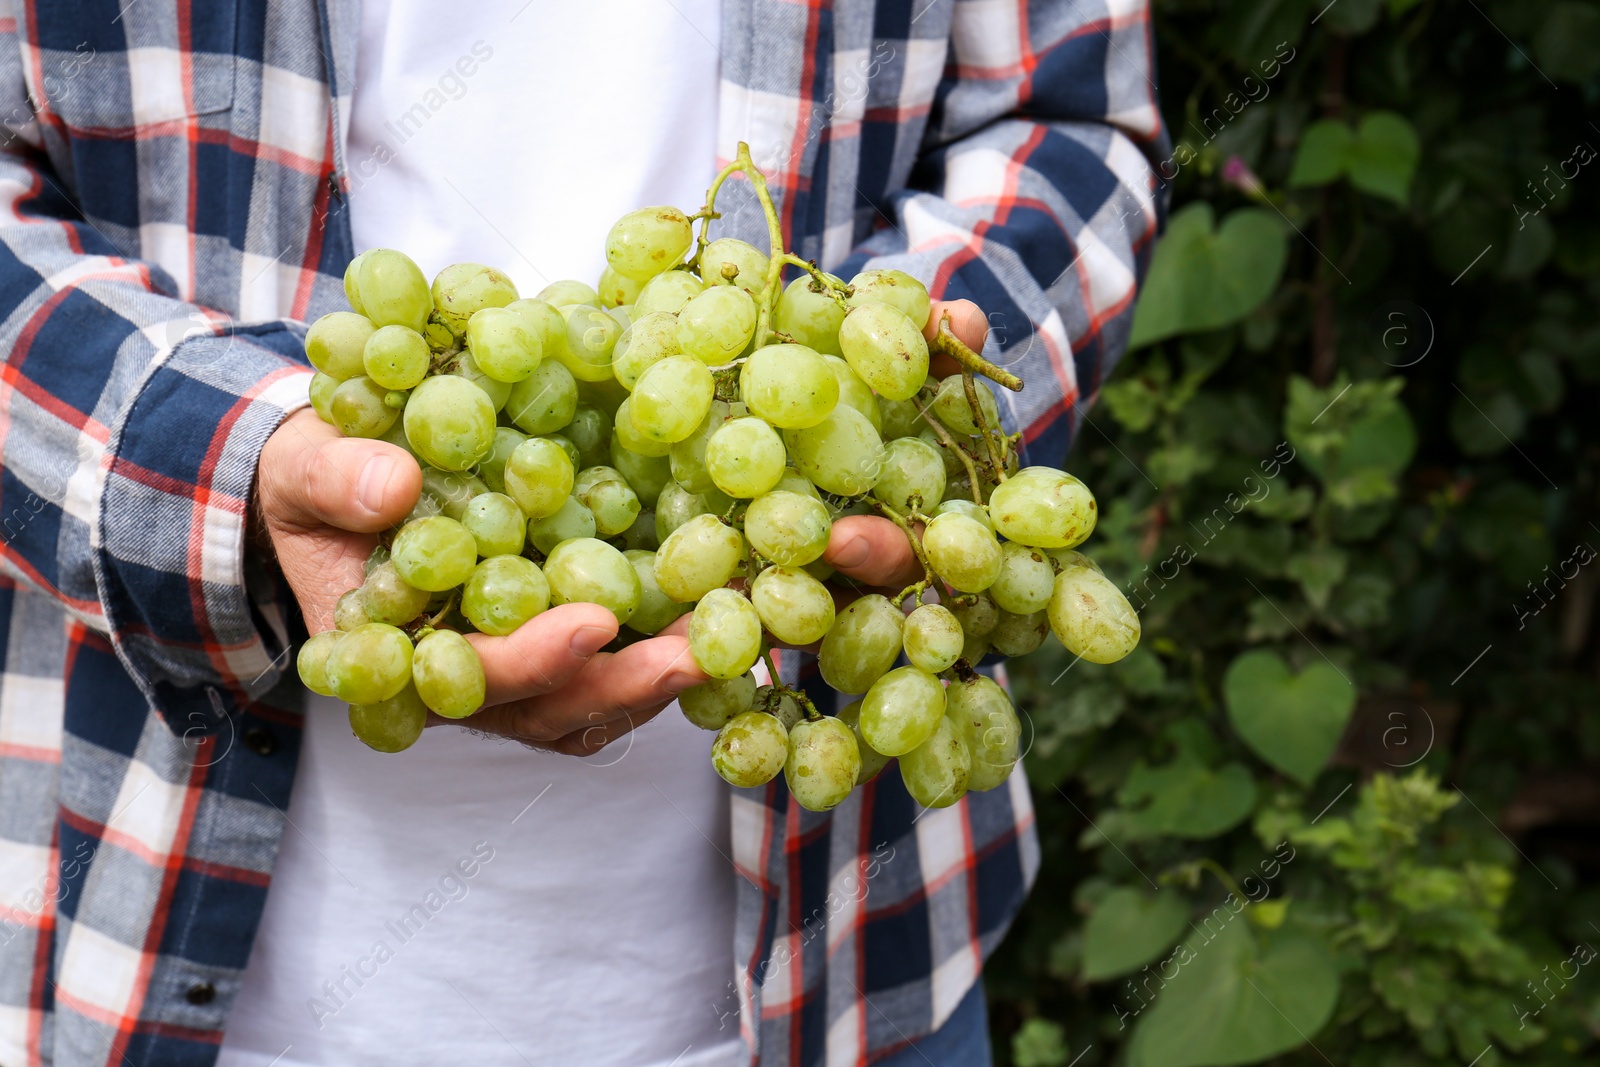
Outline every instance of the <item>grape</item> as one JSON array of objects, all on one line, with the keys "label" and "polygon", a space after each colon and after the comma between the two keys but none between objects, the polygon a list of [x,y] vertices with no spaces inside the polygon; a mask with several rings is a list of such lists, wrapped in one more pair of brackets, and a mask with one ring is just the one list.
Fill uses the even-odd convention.
[{"label": "grape", "polygon": [[1096,526],[1097,504],[1087,487],[1072,475],[1051,468],[1035,466],[1022,470],[995,489],[990,501],[990,510],[997,532],[1013,541],[1039,548],[1072,548],[1086,540]]},{"label": "grape", "polygon": [[835,609],[832,595],[825,585],[802,570],[784,567],[769,567],[756,577],[750,588],[750,597],[766,630],[779,641],[790,645],[803,646],[819,641],[827,634],[835,619]]},{"label": "grape", "polygon": [[639,604],[642,594],[640,579],[632,564],[615,547],[594,538],[577,538],[558,544],[549,555],[544,568],[553,604],[594,603],[610,609],[620,624],[627,622]]},{"label": "grape", "polygon": [[664,543],[671,533],[695,516],[710,513],[704,497],[691,493],[675,482],[669,482],[663,489],[656,506],[656,531],[659,541]]},{"label": "grape", "polygon": [[[745,597],[730,589],[718,588],[709,591],[700,599],[691,618],[688,634],[690,650],[698,666],[712,678],[731,679],[748,671],[759,658],[761,649],[761,621],[754,606]],[[660,576],[658,553],[658,581]]]},{"label": "grape", "polygon": [[[924,426],[915,436],[939,455],[948,479],[950,477],[966,477],[966,469],[956,448],[945,445],[936,432],[930,427]],[[956,495],[971,501],[970,491]],[[947,489],[946,496],[951,496]]]},{"label": "grape", "polygon": [[837,719],[851,729],[857,748],[858,758],[860,762],[855,784],[863,785],[877,776],[892,758],[877,752],[868,745],[860,732],[859,721],[863,700],[857,699],[838,712]]},{"label": "grape", "polygon": [[784,437],[798,471],[823,491],[842,496],[857,496],[869,490],[881,474],[884,457],[884,447],[881,439],[865,416],[849,406],[838,406],[825,420],[810,428],[786,431]]},{"label": "grape", "polygon": [[578,405],[577,385],[571,373],[561,362],[544,359],[528,377],[512,386],[505,411],[517,428],[531,435],[550,433],[562,429],[573,419]]},{"label": "grape", "polygon": [[697,727],[707,730],[719,730],[735,716],[751,710],[757,687],[753,673],[747,672],[734,678],[725,680],[714,679],[680,693],[678,700],[685,718]]},{"label": "grape", "polygon": [[633,429],[642,436],[659,442],[674,443],[689,437],[707,416],[714,396],[714,380],[709,368],[697,360],[684,356],[674,356],[660,361],[649,367],[639,379],[627,404],[630,409]]},{"label": "grape", "polygon": [[408,684],[392,698],[371,704],[351,704],[349,711],[349,721],[355,737],[374,750],[386,753],[396,753],[404,750],[416,742],[426,725],[427,708],[413,686]]},{"label": "grape", "polygon": [[517,289],[511,279],[499,270],[476,263],[457,263],[444,268],[435,278],[431,287],[431,296],[436,313],[454,337],[461,338],[467,331],[467,323],[476,312],[489,308],[502,308],[518,300]]},{"label": "grape", "polygon": [[744,559],[744,537],[713,514],[702,514],[690,519],[667,536],[656,554],[655,575],[661,590],[677,601],[687,603],[699,600],[711,591],[723,586],[730,580]]},{"label": "grape", "polygon": [[490,492],[478,495],[468,505],[460,521],[475,540],[479,556],[486,557],[516,554],[520,552],[526,537],[526,517],[517,502],[508,495]]},{"label": "grape", "polygon": [[582,454],[577,447],[565,434],[559,433],[540,434],[540,439],[547,440],[557,445],[573,465],[575,472],[597,464],[587,464],[583,462]]},{"label": "grape", "polygon": [[421,335],[403,326],[387,326],[371,334],[363,350],[363,367],[366,375],[379,385],[389,390],[409,390],[415,388],[426,377],[432,357],[427,343]]},{"label": "grape", "polygon": [[484,374],[501,382],[514,384],[527,378],[542,361],[543,345],[540,335],[530,328],[521,314],[502,307],[490,307],[474,313],[467,325],[467,341],[475,361]]},{"label": "grape", "polygon": [[904,616],[887,598],[876,594],[869,594],[855,601],[838,614],[834,624],[823,639],[819,654],[819,667],[826,683],[840,693],[863,693],[892,667],[902,648]]},{"label": "grape", "polygon": [[646,509],[641,511],[633,524],[622,536],[625,550],[641,550],[653,553],[659,548],[660,540],[656,533],[654,511]]},{"label": "grape", "polygon": [[981,505],[976,504],[969,497],[947,498],[939,504],[931,513],[935,516],[950,513],[962,514],[972,518],[981,523],[987,529],[993,532],[994,528],[988,511]]},{"label": "grape", "polygon": [[744,515],[745,535],[762,556],[781,566],[800,567],[819,559],[828,546],[831,524],[826,506],[815,497],[784,490],[776,490],[755,498]]},{"label": "grape", "polygon": [[392,561],[404,581],[417,588],[432,592],[445,592],[465,582],[475,567],[478,555],[476,544],[472,536],[461,523],[442,515],[409,522],[396,536],[392,546]]},{"label": "grape", "polygon": [[636,573],[641,591],[638,604],[626,624],[640,634],[655,635],[693,607],[675,602],[660,590],[654,576],[654,552],[647,550],[631,550],[622,553]]},{"label": "grape", "polygon": [[450,369],[449,374],[464,379],[479,387],[489,398],[491,404],[497,413],[505,408],[513,391],[512,385],[490,377],[483,372],[470,352],[462,352],[458,357],[454,367]]},{"label": "grape", "polygon": [[1037,649],[1051,629],[1045,611],[1041,610],[1027,614],[1018,614],[1002,610],[998,624],[988,638],[994,651],[1004,656],[1013,657],[1025,655]]},{"label": "grape", "polygon": [[839,388],[838,402],[854,408],[864,415],[883,436],[883,416],[878,399],[871,389],[850,367],[841,357],[829,355],[822,357],[833,373]]},{"label": "grape", "polygon": [[361,264],[367,254],[363,252],[355,256],[346,267],[343,277],[343,286],[346,298],[352,309],[356,314],[365,315],[361,304],[357,282]]},{"label": "grape", "polygon": [[[946,484],[945,501],[959,499],[969,501],[973,501],[973,489],[971,477],[964,471],[949,478]],[[986,504],[995,484],[980,475],[980,496]],[[986,525],[992,526],[992,521]]]},{"label": "grape", "polygon": [[906,515],[913,510],[921,510],[940,500],[945,488],[945,470],[942,458],[937,451],[922,441],[908,437],[890,441],[886,446],[882,472],[871,490],[874,497]]},{"label": "grape", "polygon": [[388,700],[406,687],[411,678],[412,643],[405,633],[392,625],[368,623],[348,632],[333,646],[326,663],[327,682],[336,697],[352,704],[373,704]]},{"label": "grape", "polygon": [[761,418],[745,417],[726,422],[711,436],[705,451],[706,469],[717,488],[734,498],[747,499],[761,495],[773,487],[785,468],[786,453],[783,442],[776,431]]},{"label": "grape", "polygon": [[776,686],[768,684],[757,688],[755,696],[755,708],[773,714],[782,724],[786,731],[791,731],[804,717],[799,704],[791,693],[779,690]]},{"label": "grape", "polygon": [[364,349],[377,327],[363,315],[346,312],[333,312],[318,319],[307,332],[305,346],[308,359],[317,370],[341,382],[364,374]]},{"label": "grape", "polygon": [[462,377],[445,375],[428,378],[412,394],[404,413],[406,435],[420,457],[430,464],[444,470],[466,470],[488,454],[494,445],[495,413],[490,398],[480,389]]},{"label": "grape", "polygon": [[360,591],[362,610],[369,621],[401,626],[411,622],[423,613],[430,599],[429,592],[415,588],[405,583],[391,559],[376,567],[368,574]]},{"label": "grape", "polygon": [[1085,566],[1097,572],[1103,573],[1100,567],[1093,559],[1078,551],[1067,549],[1046,549],[1046,553],[1054,562],[1059,569],[1064,569],[1076,566]]},{"label": "grape", "polygon": [[937,677],[913,666],[892,670],[875,681],[864,696],[860,719],[862,734],[872,748],[883,755],[902,756],[919,746],[932,734],[944,715],[946,708],[945,689]]},{"label": "grape", "polygon": [[927,425],[920,410],[914,400],[893,401],[879,398],[879,406],[883,421],[882,433],[886,440],[918,435]]},{"label": "grape", "polygon": [[977,592],[987,589],[999,577],[1003,554],[994,534],[975,519],[965,515],[951,513],[935,517],[927,524],[923,536],[923,548],[933,568],[942,580],[961,592]]},{"label": "grape", "polygon": [[754,788],[768,783],[784,769],[788,754],[788,733],[777,718],[764,712],[747,711],[735,716],[719,729],[712,746],[712,764],[717,773],[732,786],[743,788]]},{"label": "grape", "polygon": [[970,756],[969,790],[986,791],[1003,783],[1010,775],[1019,757],[1021,726],[1011,701],[1003,689],[988,677],[974,675],[954,683],[947,689],[948,719],[966,745]]},{"label": "grape", "polygon": [[589,510],[575,499],[569,496],[554,514],[546,517],[530,520],[528,538],[530,544],[538,551],[548,556],[560,542],[577,538],[592,538],[596,532],[595,520]]},{"label": "grape", "polygon": [[635,304],[635,314],[641,316],[656,312],[660,312],[677,315],[688,302],[705,288],[702,282],[687,271],[677,270],[668,270],[650,279],[643,288]]},{"label": "grape", "polygon": [[590,484],[574,487],[573,494],[594,516],[598,538],[614,537],[631,527],[641,509],[637,495],[621,476],[612,467],[590,468],[590,471],[608,471],[610,476],[593,479]]},{"label": "grape", "polygon": [[757,349],[744,363],[740,375],[741,396],[751,413],[780,428],[799,429],[818,426],[836,407],[839,400],[838,380],[820,354],[802,345],[780,344]]},{"label": "grape", "polygon": [[478,476],[489,490],[496,492],[505,492],[505,467],[515,449],[530,438],[512,427],[498,426],[495,431],[493,444],[490,451],[475,468]]},{"label": "grape", "polygon": [[575,408],[570,421],[560,432],[575,445],[579,455],[579,461],[575,463],[576,469],[603,464],[610,455],[613,438],[612,418],[604,411],[589,404],[580,402]]},{"label": "grape", "polygon": [[846,311],[808,274],[792,282],[779,297],[773,318],[773,328],[798,343],[822,354],[841,355],[838,336]]},{"label": "grape", "polygon": [[734,238],[719,238],[706,246],[699,259],[700,273],[708,285],[736,285],[755,297],[759,297],[766,284],[770,263],[768,255],[752,245]]},{"label": "grape", "polygon": [[331,405],[333,396],[341,383],[340,380],[318,370],[313,376],[309,385],[309,397],[312,407],[325,423],[333,424],[334,418]]},{"label": "grape", "polygon": [[853,291],[849,301],[855,307],[876,302],[892,306],[907,316],[920,332],[927,326],[930,314],[930,299],[926,288],[914,277],[902,271],[873,269],[858,273],[849,283]]},{"label": "grape", "polygon": [[[938,420],[951,430],[962,435],[978,435],[980,431],[967,398],[963,376],[956,374],[943,378],[930,408]],[[980,408],[991,431],[1000,429],[999,411],[994,395],[984,380],[977,380],[974,385]]]},{"label": "grape", "polygon": [[989,653],[991,645],[989,636],[978,636],[967,632],[960,659],[970,666],[974,666],[980,663]]},{"label": "grape", "polygon": [[967,792],[972,760],[966,744],[949,718],[941,717],[931,735],[918,747],[900,757],[899,766],[902,779],[911,797],[925,808],[943,808],[956,804]]},{"label": "grape", "polygon": [[755,300],[741,288],[714,284],[688,301],[677,316],[677,337],[683,352],[711,366],[726,364],[740,355],[751,342],[757,323],[757,306]]},{"label": "grape", "polygon": [[1070,652],[1094,663],[1109,664],[1124,658],[1136,647],[1141,635],[1141,625],[1136,613],[1120,590],[1099,572],[1086,567],[1069,567],[1057,575],[1051,600],[1047,608],[1050,625],[1057,637]]},{"label": "grape", "polygon": [[355,377],[341,383],[333,393],[329,407],[334,423],[344,437],[378,438],[390,429],[401,414],[385,404],[388,390],[366,377]]},{"label": "grape", "polygon": [[364,564],[364,577],[370,576],[378,567],[390,560],[391,554],[387,546],[380,543],[374,547]]},{"label": "grape", "polygon": [[670,314],[655,312],[639,318],[623,332],[616,344],[613,355],[612,372],[617,381],[631,391],[644,371],[662,359],[684,353],[678,339],[678,320]]},{"label": "grape", "polygon": [[958,620],[950,610],[942,605],[930,604],[920,606],[906,618],[903,638],[905,654],[912,665],[931,674],[938,674],[951,667],[959,656],[965,642],[965,635]]},{"label": "grape", "polygon": [[659,441],[641,434],[635,427],[632,417],[631,396],[618,407],[614,421],[614,437],[623,447],[640,455],[653,458],[668,456],[675,442]]},{"label": "grape", "polygon": [[637,300],[643,285],[643,281],[630,278],[617,272],[608,265],[602,271],[597,288],[598,295],[603,305],[609,310],[631,305]]},{"label": "grape", "polygon": [[[297,657],[297,671],[302,682],[312,691],[323,696],[334,696],[327,677],[327,663],[333,649],[343,635],[343,631],[337,629],[323,632],[311,637],[303,644]],[[751,688],[753,694],[754,682],[752,677]]]},{"label": "grape", "polygon": [[388,249],[373,249],[363,254],[356,276],[356,286],[364,314],[377,326],[402,325],[422,334],[433,305],[429,284],[421,271],[411,259],[400,252]]},{"label": "grape", "polygon": [[437,506],[429,514],[441,514],[458,521],[463,518],[472,499],[488,490],[486,484],[470,473],[453,471],[442,471],[432,467],[424,467],[422,471],[422,493],[420,499],[427,499]]},{"label": "grape", "polygon": [[689,492],[702,493],[712,488],[715,484],[706,466],[705,453],[710,439],[730,418],[730,405],[724,401],[714,399],[706,417],[691,435],[671,446],[670,459],[673,478]]},{"label": "grape", "polygon": [[619,273],[638,280],[649,279],[679,263],[693,242],[692,224],[681,210],[666,205],[641,209],[628,213],[615,223],[607,237],[605,247],[608,265]]},{"label": "grape", "polygon": [[634,320],[633,307],[631,303],[610,307],[604,309],[615,319],[625,332]]},{"label": "grape", "polygon": [[928,374],[929,358],[927,343],[916,324],[898,309],[887,304],[869,303],[857,307],[846,316],[839,330],[839,346],[845,359],[860,377],[880,395],[892,400],[908,400],[920,390]]},{"label": "grape", "polygon": [[792,467],[786,467],[772,491],[785,491],[808,497],[814,500],[821,501],[821,495],[815,486],[801,474]]},{"label": "grape", "polygon": [[1043,609],[1049,601],[1054,585],[1055,570],[1045,552],[1012,542],[1002,545],[1002,563],[1000,575],[988,591],[1001,609],[1014,614],[1026,615]]},{"label": "grape", "polygon": [[412,677],[416,693],[430,710],[445,718],[458,719],[469,716],[483,705],[486,691],[486,681],[483,669],[476,652],[461,634],[448,630],[435,630],[420,639],[416,646],[412,662]]},{"label": "grape", "polygon": [[615,318],[594,305],[574,305],[565,309],[565,345],[554,352],[554,357],[568,369],[576,379],[583,381],[602,381],[613,377],[612,359],[615,346],[623,331],[623,327]]},{"label": "grape", "polygon": [[365,615],[364,600],[361,589],[353,589],[342,595],[336,603],[335,614],[335,624],[338,631],[349,632],[372,621]]},{"label": "grape", "polygon": [[536,564],[522,556],[509,554],[487,558],[477,565],[464,586],[461,603],[462,612],[480,632],[496,636],[510,635],[524,623],[546,610],[550,602],[550,588],[544,574]]},{"label": "grape", "polygon": [[543,302],[558,310],[571,305],[598,305],[600,301],[598,293],[584,282],[569,279],[556,281],[548,285],[536,295],[535,299]]},{"label": "grape", "polygon": [[665,457],[648,457],[632,452],[613,439],[609,451],[612,465],[636,494],[642,508],[651,508],[659,498],[660,493],[671,478],[670,461]]},{"label": "grape", "polygon": [[786,782],[791,794],[802,807],[812,811],[827,811],[835,807],[847,797],[854,787],[862,763],[853,733],[849,726],[835,718],[825,718],[800,722],[789,731],[789,750],[784,769]]}]

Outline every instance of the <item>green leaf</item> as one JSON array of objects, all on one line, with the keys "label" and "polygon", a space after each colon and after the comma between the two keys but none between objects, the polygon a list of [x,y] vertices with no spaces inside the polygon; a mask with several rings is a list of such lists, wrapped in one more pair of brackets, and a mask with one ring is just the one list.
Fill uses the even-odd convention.
[{"label": "green leaf", "polygon": [[1280,280],[1287,257],[1287,241],[1281,223],[1271,211],[1255,208],[1236,209],[1216,227],[1211,205],[1198,201],[1173,214],[1165,238],[1157,246],[1135,314],[1130,349],[1184,333],[1216,329],[1243,319],[1270,296]]},{"label": "green leaf", "polygon": [[1420,156],[1420,142],[1410,122],[1394,112],[1374,111],[1363,117],[1350,148],[1347,166],[1351,183],[1363,191],[1392,200],[1403,207],[1407,204],[1411,182]]},{"label": "green leaf", "polygon": [[1300,141],[1288,180],[1289,186],[1298,188],[1326,184],[1336,181],[1345,173],[1347,156],[1354,133],[1346,123],[1332,119],[1324,119],[1313,123],[1305,129]]},{"label": "green leaf", "polygon": [[1533,48],[1541,69],[1553,78],[1576,83],[1586,82],[1600,67],[1600,10],[1592,4],[1573,2],[1556,3],[1533,39]]},{"label": "green leaf", "polygon": [[1247,767],[1233,762],[1213,771],[1192,756],[1184,754],[1165,766],[1153,769],[1139,762],[1129,774],[1117,796],[1119,803],[1132,806],[1148,800],[1148,806],[1130,815],[1127,824],[1131,833],[1140,837],[1168,835],[1194,839],[1213,837],[1225,832],[1247,818],[1256,801],[1256,785]]},{"label": "green leaf", "polygon": [[1333,666],[1316,662],[1296,677],[1276,652],[1255,649],[1236,658],[1225,673],[1223,686],[1228,715],[1238,735],[1262,759],[1305,785],[1310,785],[1331,756],[1353,712],[1358,694]]},{"label": "green leaf", "polygon": [[1069,1049],[1066,1044],[1064,1030],[1060,1025],[1045,1019],[1035,1017],[1027,1020],[1012,1037],[1012,1058],[1016,1067],[1060,1067],[1068,1062]]},{"label": "green leaf", "polygon": [[1083,953],[1084,978],[1089,981],[1103,980],[1134,971],[1157,957],[1175,942],[1187,924],[1188,909],[1182,898],[1170,889],[1151,894],[1133,888],[1119,888],[1108,894],[1093,911],[1085,926]]},{"label": "green leaf", "polygon": [[[1218,1067],[1259,1062],[1305,1044],[1327,1023],[1338,1000],[1339,979],[1331,952],[1319,938],[1291,926],[1270,935],[1252,935],[1247,922],[1225,921],[1219,928],[1209,919],[1205,928],[1186,941],[1175,956],[1176,974],[1168,980],[1165,967],[1160,976],[1166,981],[1140,1019],[1129,1047],[1128,1067]],[[1233,918],[1225,907],[1220,913]]]},{"label": "green leaf", "polygon": [[1320,24],[1332,32],[1352,36],[1367,32],[1376,22],[1382,0],[1340,0],[1327,6]]}]

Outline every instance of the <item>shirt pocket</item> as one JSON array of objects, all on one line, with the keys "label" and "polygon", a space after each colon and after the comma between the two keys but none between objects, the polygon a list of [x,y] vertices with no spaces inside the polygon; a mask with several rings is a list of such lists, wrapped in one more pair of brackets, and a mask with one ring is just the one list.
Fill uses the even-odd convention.
[{"label": "shirt pocket", "polygon": [[32,6],[32,16],[19,29],[28,45],[24,76],[33,108],[47,121],[57,120],[76,132],[132,137],[151,127],[228,110],[234,103],[239,0],[135,0],[54,0]]}]

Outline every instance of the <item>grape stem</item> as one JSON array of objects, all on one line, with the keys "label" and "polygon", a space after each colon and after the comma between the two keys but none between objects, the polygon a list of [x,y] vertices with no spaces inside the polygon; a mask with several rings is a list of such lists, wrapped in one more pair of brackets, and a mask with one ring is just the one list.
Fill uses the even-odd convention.
[{"label": "grape stem", "polygon": [[953,451],[960,459],[968,473],[973,500],[976,505],[983,506],[980,480],[975,464],[966,451],[959,446],[934,416],[930,414],[920,399],[914,397],[912,401],[944,447]]},{"label": "grape stem", "polygon": [[805,270],[846,313],[854,309],[848,299],[853,293],[853,288],[841,279],[822,270],[813,263],[805,260],[791,253],[785,252],[782,257],[785,263]]},{"label": "grape stem", "polygon": [[962,377],[966,398],[989,455],[997,483],[1002,483],[1006,480],[1005,463],[1001,450],[997,449],[994,440],[994,431],[989,427],[987,419],[980,404],[974,374],[968,370],[963,370]]},{"label": "grape stem", "polygon": [[755,340],[756,347],[764,346],[772,334],[771,323],[781,286],[782,271],[787,262],[782,227],[764,175],[754,162],[747,142],[740,141],[736,158],[719,173],[708,190],[705,205],[695,217],[702,221],[695,257],[696,266],[708,245],[707,236],[710,221],[721,217],[715,209],[716,196],[724,182],[735,173],[743,173],[750,182],[762,207],[768,227],[771,249],[768,274],[760,303]]},{"label": "grape stem", "polygon": [[[883,502],[874,500],[872,503],[874,508],[900,528],[907,538],[924,572],[923,588],[937,581],[937,577],[926,555],[920,540],[910,522],[891,507]],[[904,594],[896,600],[897,604],[903,602]]]},{"label": "grape stem", "polygon": [[781,680],[769,646],[763,645],[761,656],[767,667],[774,692],[780,701],[784,695],[792,696],[801,708],[807,721],[812,722],[818,721],[824,717],[805,693],[801,691],[788,687]]},{"label": "grape stem", "polygon": [[949,312],[942,312],[936,337],[929,347],[931,351],[951,357],[968,372],[982,375],[1015,392],[1020,392],[1024,386],[1022,379],[1000,368],[973,351],[952,332]]}]

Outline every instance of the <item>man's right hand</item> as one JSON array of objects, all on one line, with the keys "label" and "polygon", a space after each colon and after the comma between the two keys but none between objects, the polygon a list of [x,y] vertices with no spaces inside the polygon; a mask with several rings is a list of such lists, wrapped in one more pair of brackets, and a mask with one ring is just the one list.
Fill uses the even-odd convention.
[{"label": "man's right hand", "polygon": [[[617,635],[618,625],[610,610],[594,604],[570,604],[549,609],[507,637],[468,635],[483,662],[487,683],[486,709],[458,724],[574,756],[592,754],[657,714],[681,691],[706,680],[687,649],[686,618],[661,635],[610,654],[596,654]],[[377,543],[376,534],[399,523],[415,505],[422,488],[417,462],[401,448],[378,441],[345,438],[308,408],[290,417],[268,440],[259,462],[256,501],[260,520],[281,570],[296,595],[312,634],[332,628],[338,597],[362,584],[365,561]]]}]

